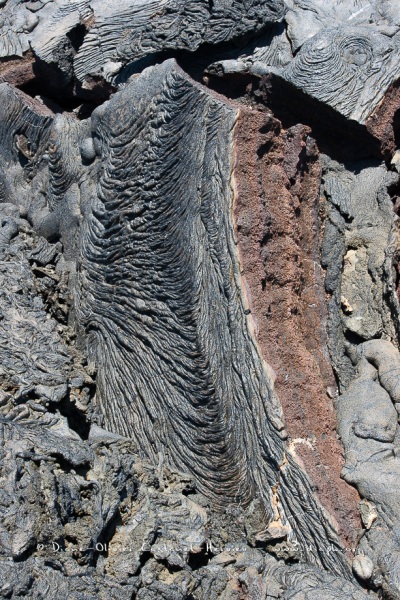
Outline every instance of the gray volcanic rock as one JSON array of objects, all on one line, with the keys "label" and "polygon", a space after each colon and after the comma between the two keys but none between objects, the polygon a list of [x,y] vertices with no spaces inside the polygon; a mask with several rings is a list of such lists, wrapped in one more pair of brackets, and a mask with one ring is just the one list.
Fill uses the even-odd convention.
[{"label": "gray volcanic rock", "polygon": [[57,66],[61,74],[60,83],[67,83],[74,75],[89,87],[92,76],[109,76],[114,74],[125,64],[152,54],[169,50],[196,50],[203,44],[214,44],[239,39],[243,36],[251,36],[265,29],[267,25],[283,20],[284,5],[282,0],[250,0],[244,4],[238,0],[228,3],[218,0],[211,3],[205,0],[158,0],[154,1],[130,0],[108,4],[98,0],[91,2],[87,0],[53,2],[49,0],[26,2],[22,0],[8,0],[2,9],[0,56],[21,56],[30,48],[45,64]]},{"label": "gray volcanic rock", "polygon": [[322,29],[339,26],[368,26],[372,24],[379,25],[382,29],[392,27],[395,31],[400,24],[400,13],[397,3],[380,0],[346,0],[329,6],[321,0],[311,0],[307,2],[298,2],[291,0],[287,0],[286,4],[288,8],[285,17],[288,27],[288,36],[291,41],[293,50],[298,50],[306,41],[319,33]]},{"label": "gray volcanic rock", "polygon": [[[309,484],[289,455],[285,454],[280,409],[273,391],[273,383],[259,357],[248,327],[230,216],[233,198],[229,185],[232,175],[232,163],[226,159],[233,146],[233,128],[238,109],[208,94],[202,87],[196,86],[170,61],[148,70],[92,115],[92,133],[103,169],[83,222],[79,252],[82,258],[78,276],[79,299],[76,306],[78,323],[87,330],[90,358],[98,365],[97,394],[107,428],[133,438],[153,462],[165,448],[169,461],[180,470],[193,473],[198,489],[219,506],[237,502],[247,505],[254,496],[261,499],[260,529],[268,528],[272,522],[278,523],[286,534],[302,548],[316,544],[308,559],[326,562],[327,556],[316,557],[328,539],[336,544],[331,527],[314,504],[318,518],[310,525],[302,515],[309,508],[295,495],[289,500],[292,485],[309,498]],[[91,175],[97,177],[97,166],[91,166]],[[189,118],[195,127],[184,127]],[[276,499],[270,495],[277,485]],[[165,340],[169,340],[171,352],[167,350]],[[151,185],[145,184],[151,172]],[[129,155],[132,167],[126,167]]]},{"label": "gray volcanic rock", "polygon": [[[175,468],[193,474],[197,488],[220,509],[236,502],[247,508],[253,499],[260,499],[252,510],[259,513],[255,540],[271,537],[286,541],[288,551],[340,573],[349,573],[340,553],[334,560],[323,551],[327,542],[340,549],[339,541],[328,518],[313,498],[310,483],[285,448],[280,406],[275,396],[269,372],[259,356],[252,336],[240,279],[230,214],[233,200],[231,189],[232,162],[225,159],[233,147],[233,128],[239,109],[196,85],[171,61],[145,72],[108,103],[95,110],[90,121],[79,123],[69,118],[55,117],[50,136],[49,157],[44,163],[37,154],[38,171],[33,180],[48,181],[46,216],[35,224],[37,232],[50,238],[60,233],[75,295],[74,307],[80,335],[86,339],[88,357],[97,367],[96,405],[105,428],[132,439],[152,463],[156,463],[160,452]],[[87,156],[78,154],[77,139],[95,149],[97,159],[88,164]],[[40,192],[31,196],[27,214],[37,215],[43,196]],[[185,114],[190,114],[198,128],[185,130]],[[153,182],[148,188],[146,170],[150,173]],[[316,517],[311,519],[309,513],[310,502]],[[56,228],[48,234],[47,222]],[[71,149],[67,141],[77,140]],[[143,244],[147,237],[150,251]],[[97,253],[104,246],[104,257]],[[165,340],[172,342],[170,352]]]},{"label": "gray volcanic rock", "polygon": [[329,303],[330,323],[329,328],[331,337],[330,348],[334,366],[341,385],[346,387],[353,375],[353,367],[346,347],[354,335],[360,341],[384,335],[393,340],[398,331],[398,300],[392,272],[394,250],[398,245],[398,232],[389,189],[397,180],[397,174],[387,172],[384,166],[374,162],[362,162],[344,166],[327,161],[324,177],[325,194],[327,199],[327,218],[322,246],[322,263],[326,270],[325,284],[326,290],[331,296]]},{"label": "gray volcanic rock", "polygon": [[400,241],[399,236],[399,11],[394,2],[347,0],[330,7],[319,0],[178,1],[174,0],[105,2],[2,0],[0,9],[0,596],[5,598],[240,599],[247,598],[327,599],[400,598],[400,502],[398,450],[400,401],[399,306]]},{"label": "gray volcanic rock", "polygon": [[397,579],[398,567],[398,537],[396,531],[400,498],[398,486],[398,393],[400,366],[397,343],[399,318],[399,307],[394,270],[399,243],[398,238],[397,220],[390,197],[392,186],[397,185],[397,174],[387,172],[383,165],[371,163],[355,163],[344,166],[326,160],[324,183],[327,202],[327,219],[322,246],[322,263],[326,268],[325,286],[330,295],[329,314],[330,351],[342,393],[335,402],[338,420],[338,433],[345,449],[345,463],[342,474],[345,480],[357,488],[361,496],[374,506],[374,519],[368,522],[367,530],[359,545],[359,557],[366,556],[368,564],[366,571],[356,565],[355,572],[364,580],[370,580],[383,589],[390,599],[399,597],[400,591]]},{"label": "gray volcanic rock", "polygon": [[209,65],[206,71],[214,75],[224,76],[246,72],[258,77],[274,77],[276,87],[284,89],[279,94],[292,95],[294,105],[300,103],[304,105],[300,111],[296,105],[292,109],[295,114],[315,124],[315,116],[312,111],[318,110],[321,121],[333,120],[343,128],[355,128],[359,138],[369,132],[365,139],[372,145],[374,137],[379,142],[386,159],[390,159],[396,149],[397,122],[396,111],[399,105],[399,85],[400,13],[396,2],[357,0],[347,0],[331,5],[319,0],[304,2],[288,0],[284,20],[286,33],[274,37],[267,49],[256,47],[246,52],[238,52],[232,61],[223,59]]},{"label": "gray volcanic rock", "polygon": [[[371,340],[358,346],[358,352],[361,357],[358,367],[358,376],[338,399],[336,403],[338,414],[338,432],[344,445],[346,461],[342,474],[346,481],[356,486],[362,496],[377,507],[377,518],[360,544],[359,557],[365,555],[364,566],[362,562],[356,563],[355,571],[363,580],[375,579],[391,597],[398,597],[400,590],[398,583],[399,555],[400,550],[397,529],[400,507],[400,491],[399,486],[400,464],[398,454],[398,413],[395,407],[396,397],[396,388],[399,384],[399,374],[400,356],[398,350],[385,340]],[[390,553],[390,561],[386,560]],[[377,371],[372,365],[378,366]]]},{"label": "gray volcanic rock", "polygon": [[[101,69],[111,72],[118,67],[118,62],[124,64],[151,54],[168,50],[197,50],[203,43],[214,44],[234,40],[249,34],[253,35],[264,29],[267,25],[281,20],[284,13],[284,5],[282,0],[251,0],[245,3],[235,0],[229,3],[218,1],[210,3],[205,0],[184,1],[178,0],[146,3],[129,0],[118,5],[117,11],[114,6],[105,12],[102,3],[94,4],[94,13],[95,25],[91,28],[74,60],[74,69],[80,80]],[[126,18],[133,19],[132,26],[127,27]]]},{"label": "gray volcanic rock", "polygon": [[378,27],[347,25],[324,29],[305,42],[291,63],[283,70],[282,75],[285,79],[312,97],[330,106],[349,119],[364,123],[382,100],[390,85],[399,77],[398,56],[399,39],[397,33],[393,38],[383,34]]}]

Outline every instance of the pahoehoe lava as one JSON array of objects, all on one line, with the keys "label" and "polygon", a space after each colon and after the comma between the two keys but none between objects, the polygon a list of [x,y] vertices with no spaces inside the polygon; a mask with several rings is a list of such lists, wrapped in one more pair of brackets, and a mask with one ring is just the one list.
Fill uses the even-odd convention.
[{"label": "pahoehoe lava", "polygon": [[319,0],[149,0],[129,0],[108,4],[98,0],[0,0],[0,596],[7,598],[73,598],[226,600],[287,598],[329,600],[400,599],[399,485],[400,401],[399,73],[400,11],[394,0],[344,0],[334,6]]}]

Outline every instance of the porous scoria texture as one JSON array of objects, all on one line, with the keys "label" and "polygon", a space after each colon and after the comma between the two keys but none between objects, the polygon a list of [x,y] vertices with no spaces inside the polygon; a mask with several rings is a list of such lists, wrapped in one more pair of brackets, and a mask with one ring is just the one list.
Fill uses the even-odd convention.
[{"label": "porous scoria texture", "polygon": [[322,502],[336,520],[345,545],[350,548],[355,541],[360,524],[357,507],[357,494],[339,478],[343,463],[342,449],[336,434],[336,418],[333,403],[337,388],[328,353],[326,329],[327,316],[322,272],[319,260],[320,227],[319,223],[321,167],[318,150],[308,128],[301,125],[282,131],[281,123],[268,114],[256,111],[242,111],[235,128],[236,158],[234,173],[236,185],[235,218],[242,268],[242,276],[250,299],[255,335],[261,352],[274,371],[275,388],[281,400],[290,438],[289,451],[304,465]]}]

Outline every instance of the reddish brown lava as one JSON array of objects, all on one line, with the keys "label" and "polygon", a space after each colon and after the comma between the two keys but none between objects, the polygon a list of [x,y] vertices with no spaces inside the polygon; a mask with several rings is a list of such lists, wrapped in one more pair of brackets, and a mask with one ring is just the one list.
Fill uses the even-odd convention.
[{"label": "reddish brown lava", "polygon": [[4,83],[6,82],[16,87],[20,87],[34,80],[35,79],[34,68],[34,58],[32,52],[27,52],[24,57],[5,60],[4,57],[0,64],[0,83]]},{"label": "reddish brown lava", "polygon": [[382,100],[368,118],[365,123],[367,130],[379,140],[381,144],[381,151],[385,160],[389,160],[399,146],[400,140],[400,79],[390,86]]},{"label": "reddish brown lava", "polygon": [[297,125],[286,131],[282,130],[280,122],[267,113],[249,109],[241,109],[235,131],[236,160],[234,170],[236,197],[234,212],[242,274],[250,294],[250,306],[256,325],[256,337],[262,355],[276,373],[275,387],[283,407],[286,426],[295,454],[314,484],[316,493],[323,505],[335,521],[343,543],[349,549],[361,529],[357,505],[359,497],[356,491],[339,478],[343,464],[343,451],[336,434],[336,418],[332,400],[326,391],[334,392],[336,386],[329,360],[325,333],[326,311],[323,275],[319,261],[319,191],[321,172],[318,150],[307,126]]}]

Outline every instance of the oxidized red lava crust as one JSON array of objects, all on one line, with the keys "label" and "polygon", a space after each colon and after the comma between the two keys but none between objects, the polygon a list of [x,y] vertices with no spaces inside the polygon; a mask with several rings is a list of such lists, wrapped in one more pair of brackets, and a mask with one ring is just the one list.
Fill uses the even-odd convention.
[{"label": "oxidized red lava crust", "polygon": [[400,141],[400,80],[398,80],[390,86],[381,102],[368,118],[366,122],[366,126],[369,132],[376,137],[380,141],[382,154],[385,160],[389,160],[394,153]]},{"label": "oxidized red lava crust", "polygon": [[6,82],[16,87],[20,87],[34,80],[35,79],[34,68],[34,58],[31,52],[27,52],[24,57],[5,60],[4,57],[0,62],[0,83],[4,83]]},{"label": "oxidized red lava crust", "polygon": [[283,407],[287,431],[291,439],[290,447],[304,467],[315,486],[315,490],[325,508],[336,521],[344,545],[350,547],[360,527],[357,505],[359,498],[358,493],[339,478],[343,464],[343,451],[336,434],[336,419],[332,400],[327,393],[336,390],[335,382],[328,355],[325,330],[326,313],[323,277],[319,261],[319,233],[318,216],[320,173],[319,155],[315,142],[309,137],[310,129],[299,124],[286,131],[282,130],[280,122],[267,114],[247,109],[241,111],[235,130],[236,161],[234,171],[236,199],[234,212],[242,272],[250,298],[250,306],[256,326],[256,336],[262,355],[276,373],[275,387]]}]

